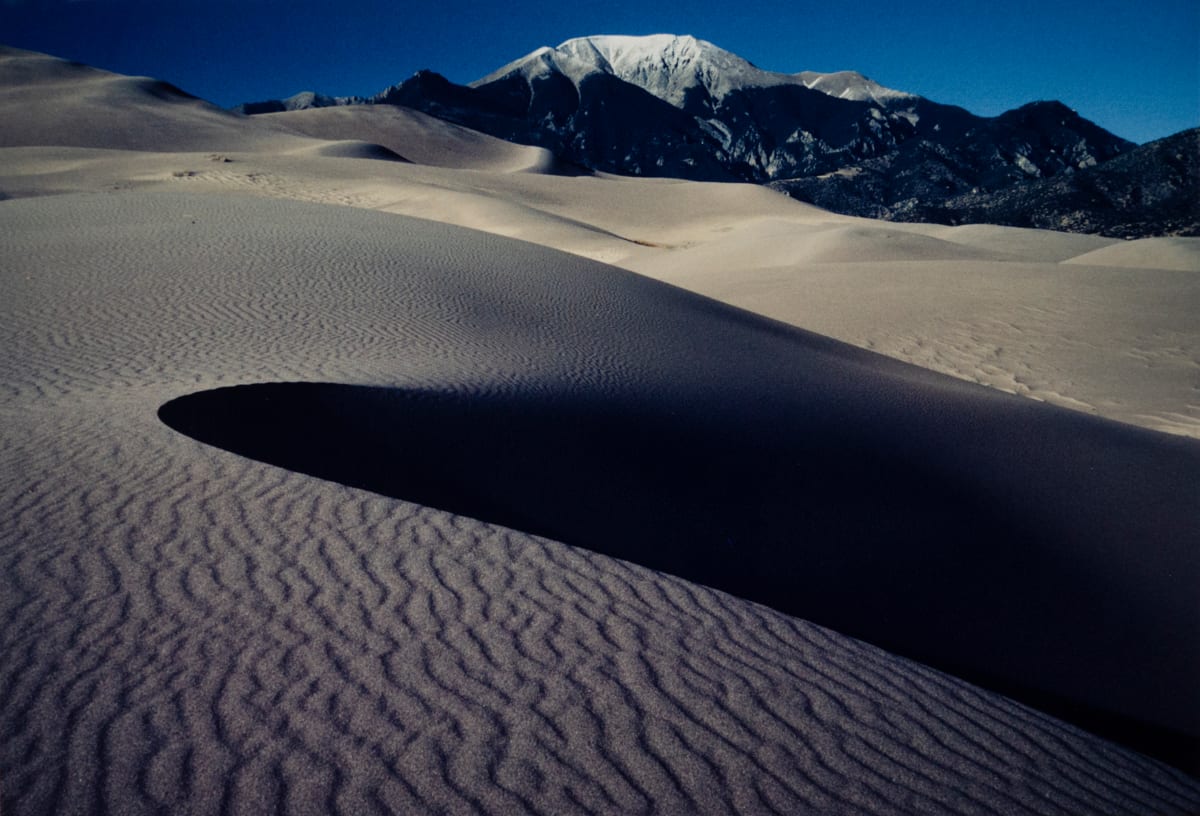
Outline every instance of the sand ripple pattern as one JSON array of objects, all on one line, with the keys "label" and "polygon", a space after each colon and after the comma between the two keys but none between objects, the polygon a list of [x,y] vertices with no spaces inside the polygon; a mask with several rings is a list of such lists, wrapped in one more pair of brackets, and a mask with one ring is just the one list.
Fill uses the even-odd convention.
[{"label": "sand ripple pattern", "polygon": [[[523,309],[525,248],[445,228],[334,208],[204,197],[120,195],[0,203],[0,567],[0,809],[6,814],[79,813],[778,813],[1183,814],[1200,810],[1200,785],[1183,774],[984,691],[811,624],[663,574],[542,539],[245,460],[173,433],[154,417],[159,404],[190,391],[238,382],[302,379],[388,384],[535,388],[540,377],[615,389],[653,380],[653,349],[633,368],[585,342],[563,352],[537,314],[516,327],[488,299]],[[622,321],[588,267],[562,258],[563,271],[579,284],[560,301],[570,318]],[[484,267],[513,273],[497,280],[476,272]]]}]

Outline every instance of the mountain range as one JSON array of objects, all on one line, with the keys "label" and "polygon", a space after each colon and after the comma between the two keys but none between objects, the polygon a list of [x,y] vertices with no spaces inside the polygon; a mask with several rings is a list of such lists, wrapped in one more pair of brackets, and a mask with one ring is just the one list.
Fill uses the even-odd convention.
[{"label": "mountain range", "polygon": [[[856,72],[782,74],[762,70],[737,55],[691,36],[587,36],[535,51],[470,84],[458,85],[427,69],[371,97],[334,97],[308,92],[290,98],[242,105],[237,110],[249,114],[348,104],[388,104],[408,107],[505,140],[547,148],[562,161],[591,170],[629,175],[768,184],[792,196],[837,212],[887,219],[962,223],[974,220],[1121,235],[1200,234],[1200,169],[1184,135],[1180,150],[1137,147],[1080,116],[1058,101],[1037,101],[992,118],[885,87]],[[1111,178],[1103,169],[1111,160],[1136,154],[1125,170]],[[1114,218],[1111,209],[1133,204],[1136,211]],[[1140,185],[1140,176],[1156,178],[1151,190]],[[1169,216],[1160,218],[1159,204],[1165,201]]]}]

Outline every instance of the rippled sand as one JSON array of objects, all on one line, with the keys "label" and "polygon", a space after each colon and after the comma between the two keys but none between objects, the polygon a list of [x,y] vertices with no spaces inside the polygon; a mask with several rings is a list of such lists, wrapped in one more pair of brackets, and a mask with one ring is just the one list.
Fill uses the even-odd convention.
[{"label": "rippled sand", "polygon": [[[794,329],[578,256],[669,266],[689,241],[735,239],[744,225],[783,217],[822,228],[805,268],[868,262],[837,247],[886,247],[893,225],[866,228],[751,188],[587,178],[412,165],[279,132],[186,102],[168,101],[209,128],[200,152],[21,143],[77,115],[114,139],[83,103],[106,88],[134,127],[146,108],[188,129],[145,97],[146,87],[37,61],[22,68],[57,107],[1,124],[0,289],[0,611],[0,797],[3,813],[471,813],[1191,813],[1200,808],[1197,779],[1037,710],[895,653],[899,649],[979,679],[1106,709],[1164,754],[1169,731],[1195,732],[1197,536],[1185,488],[1200,471],[1198,444],[1018,399]],[[1025,234],[1021,247],[1048,260],[1000,258],[986,230],[957,260],[974,279],[1105,249]],[[932,295],[949,276],[948,237],[928,228],[896,239],[938,271],[925,282]],[[395,215],[412,209],[535,238],[575,254]],[[313,468],[350,462],[370,480],[319,478]],[[631,223],[666,199],[680,202],[672,217]],[[553,523],[582,548],[531,534]],[[0,106],[29,103],[7,83]],[[888,652],[807,619],[890,645]],[[757,239],[764,254],[787,242]]]}]

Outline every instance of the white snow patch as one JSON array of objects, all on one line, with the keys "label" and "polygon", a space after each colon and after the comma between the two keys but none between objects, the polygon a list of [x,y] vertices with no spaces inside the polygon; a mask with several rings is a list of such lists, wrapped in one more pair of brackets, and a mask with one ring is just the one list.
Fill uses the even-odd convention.
[{"label": "white snow patch", "polygon": [[840,98],[858,101],[871,101],[883,105],[905,99],[915,99],[914,95],[886,88],[856,72],[845,71],[827,74],[812,72],[786,74],[761,70],[745,59],[704,40],[689,36],[659,34],[646,36],[603,35],[571,39],[554,48],[543,47],[472,83],[475,87],[518,73],[531,79],[556,69],[577,84],[585,77],[595,73],[606,73],[636,85],[676,107],[682,107],[689,94],[702,90],[717,104],[735,90],[783,85],[800,85]]}]

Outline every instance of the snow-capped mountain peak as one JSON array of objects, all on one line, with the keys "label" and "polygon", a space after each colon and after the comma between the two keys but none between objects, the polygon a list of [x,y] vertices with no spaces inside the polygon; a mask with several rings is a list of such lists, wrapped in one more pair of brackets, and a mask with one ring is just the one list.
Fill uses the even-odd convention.
[{"label": "snow-capped mountain peak", "polygon": [[[777,184],[792,195],[842,212],[873,217],[926,218],[950,201],[967,201],[1037,179],[1050,179],[1105,162],[1133,146],[1056,103],[1034,103],[996,117],[979,117],[965,110],[881,86],[856,71],[783,73],[764,71],[735,54],[695,37],[663,34],[648,36],[591,36],[540,48],[466,87],[426,70],[361,102],[405,106],[506,140],[546,148],[565,165],[626,175]],[[242,106],[245,113],[265,113],[344,101],[309,95]],[[942,215],[954,223],[957,213]]]},{"label": "snow-capped mountain peak", "polygon": [[894,101],[913,100],[915,95],[885,87],[855,71],[843,71],[828,73],[805,71],[792,76],[808,88],[821,91],[831,96],[854,101],[867,101],[883,104]]},{"label": "snow-capped mountain peak", "polygon": [[886,88],[855,72],[785,74],[761,70],[748,61],[707,41],[685,35],[658,34],[645,36],[604,35],[570,39],[555,48],[543,47],[471,84],[477,87],[518,73],[531,80],[555,72],[566,76],[577,85],[590,74],[605,73],[635,85],[680,109],[697,93],[703,93],[717,105],[732,91],[783,85],[801,85],[843,99],[874,102],[881,104],[915,98],[910,94]]},{"label": "snow-capped mountain peak", "polygon": [[640,87],[676,107],[683,107],[688,95],[701,87],[714,99],[718,100],[737,87],[759,86],[762,72],[747,61],[708,42],[690,36],[652,35],[643,37],[621,36],[600,36],[569,40],[558,47],[557,51],[579,61],[592,61],[597,68]]}]

